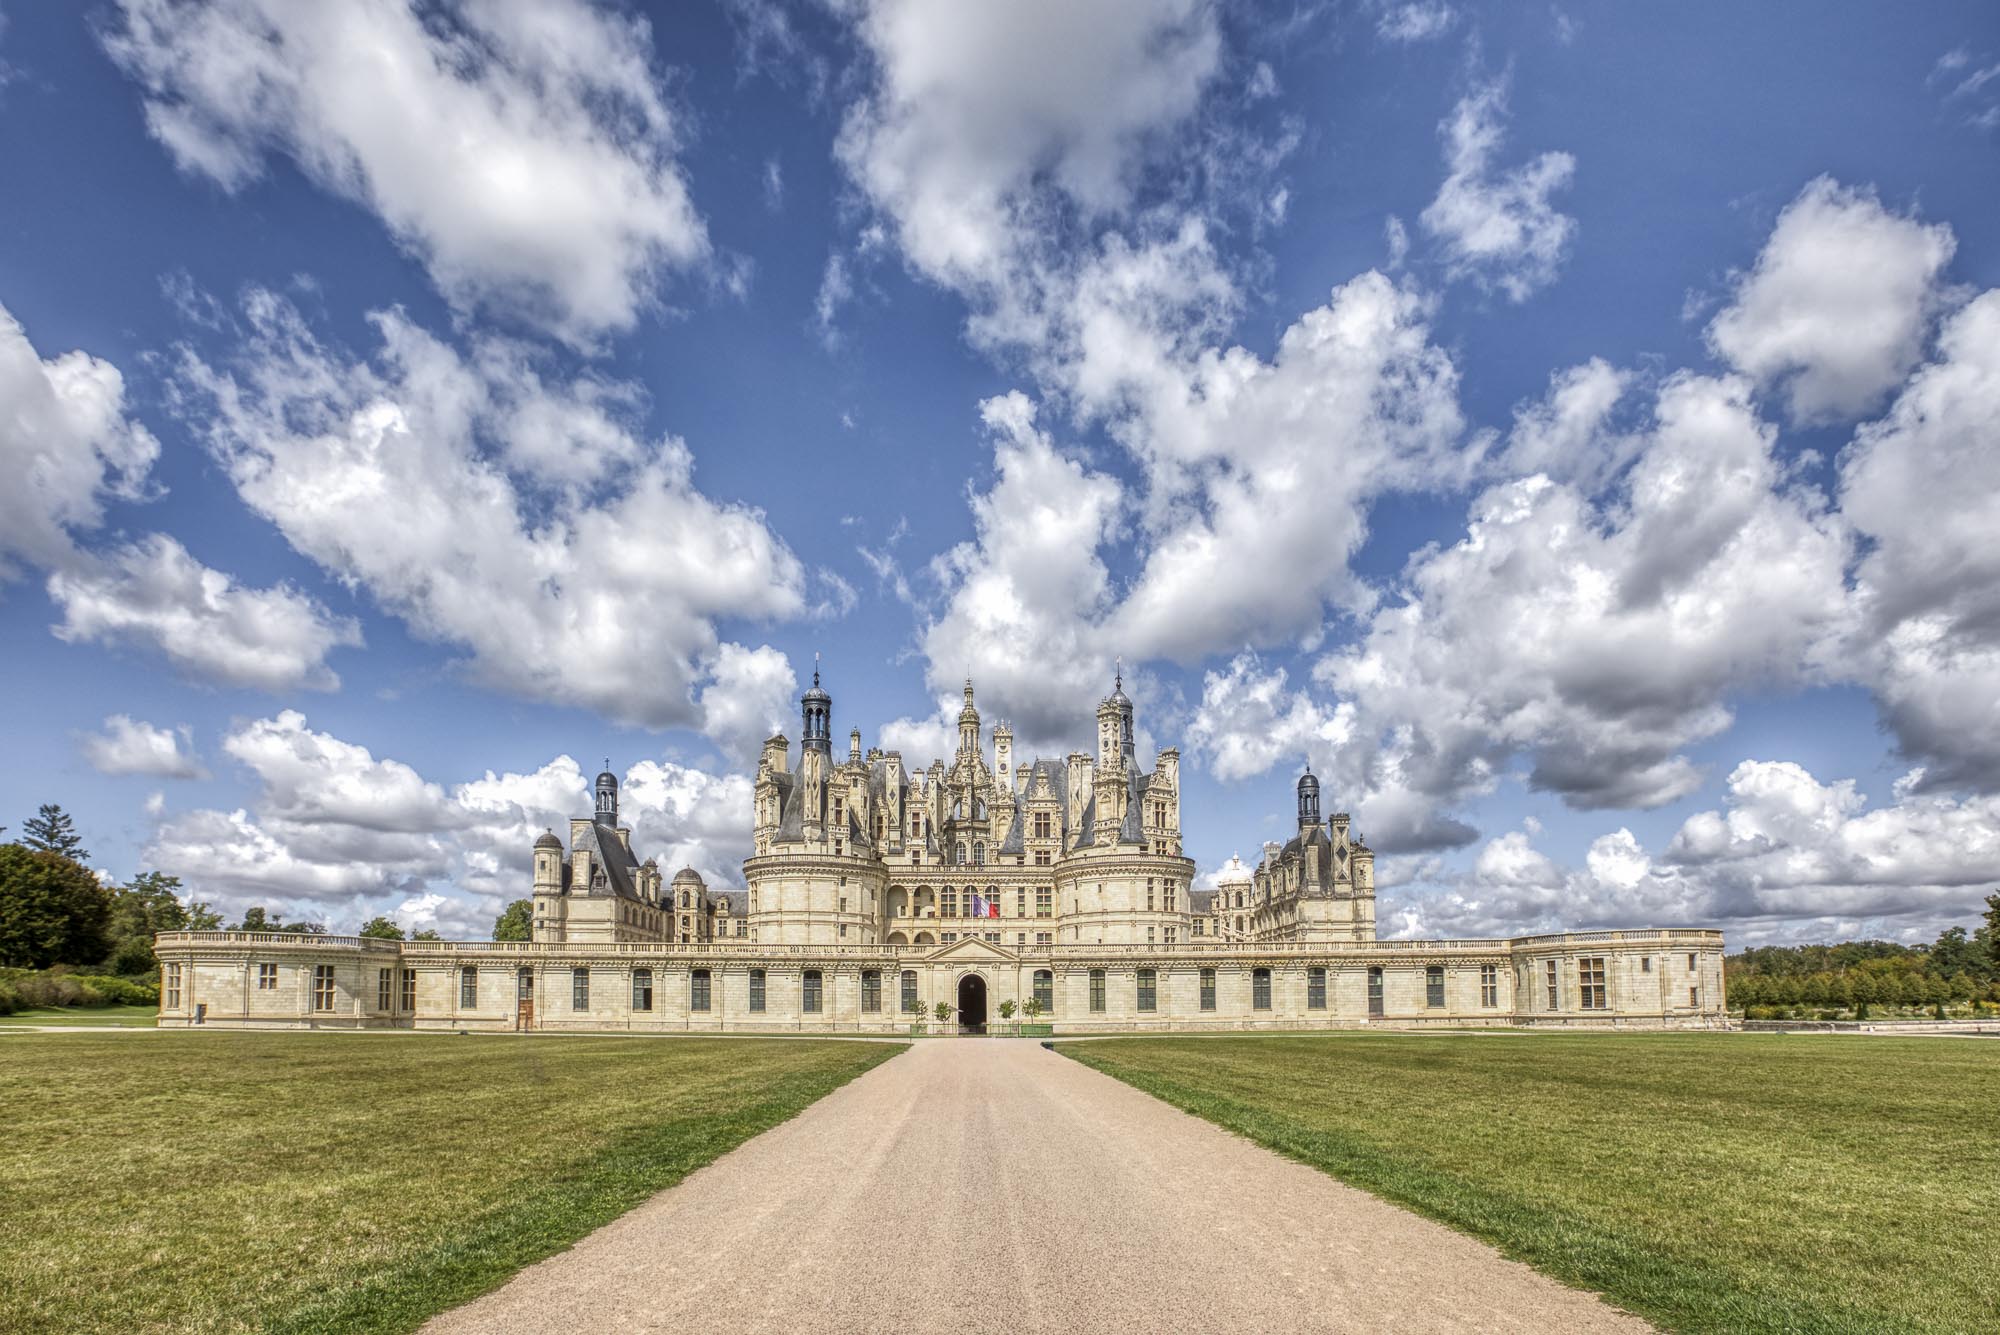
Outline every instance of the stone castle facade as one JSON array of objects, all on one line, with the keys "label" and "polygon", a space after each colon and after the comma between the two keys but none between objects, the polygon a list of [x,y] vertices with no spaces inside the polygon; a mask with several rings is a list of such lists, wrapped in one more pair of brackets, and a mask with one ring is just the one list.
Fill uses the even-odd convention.
[{"label": "stone castle facade", "polygon": [[534,843],[531,942],[398,942],[244,933],[162,935],[162,1022],[489,1029],[899,1030],[949,1005],[955,1033],[1032,1013],[1056,1032],[1104,1029],[1290,1028],[1374,1024],[1714,1025],[1722,1016],[1721,933],[1670,928],[1483,941],[1377,941],[1374,856],[1343,812],[1321,819],[1319,780],[1308,771],[1296,783],[1297,834],[1266,846],[1254,869],[1233,858],[1204,889],[1183,852],[1179,752],[1165,748],[1146,769],[1136,755],[1133,705],[1118,682],[1096,708],[1094,750],[1017,762],[1006,723],[986,734],[968,681],[953,759],[916,768],[850,734],[844,759],[832,752],[832,701],[817,672],[801,703],[801,743],[773,735],[758,760],[743,891],[713,891],[691,867],[665,881],[656,860],[637,861],[609,769],[596,778],[594,813],[571,820],[567,846],[551,831]]}]

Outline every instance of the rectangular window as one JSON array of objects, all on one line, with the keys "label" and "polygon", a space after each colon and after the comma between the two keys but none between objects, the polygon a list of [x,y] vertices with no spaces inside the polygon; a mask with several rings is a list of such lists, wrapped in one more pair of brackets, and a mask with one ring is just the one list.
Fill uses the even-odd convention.
[{"label": "rectangular window", "polygon": [[1699,986],[1691,986],[1689,989],[1689,996],[1688,1005],[1692,1008],[1698,1008],[1700,1004],[1699,997]]},{"label": "rectangular window", "polygon": [[940,916],[946,918],[956,918],[958,914],[958,897],[956,888],[948,886],[941,891],[940,904]]},{"label": "rectangular window", "polygon": [[1017,887],[1015,899],[1015,917],[1022,917],[1027,916],[1026,903],[1026,887]]},{"label": "rectangular window", "polygon": [[1177,885],[1171,881],[1167,881],[1163,888],[1163,907],[1166,912],[1175,912],[1177,900]]},{"label": "rectangular window", "polygon": [[1035,933],[1035,945],[1038,947],[1046,947],[1052,944],[1052,933],[1045,931]]},{"label": "rectangular window", "polygon": [[1200,969],[1199,987],[1201,1011],[1216,1011],[1216,970],[1210,966]]},{"label": "rectangular window", "polygon": [[413,1013],[416,1008],[417,980],[416,969],[406,968],[401,971],[401,1010]]},{"label": "rectangular window", "polygon": [[1156,1010],[1157,993],[1156,988],[1156,972],[1151,969],[1139,969],[1136,978],[1136,994],[1137,1010],[1142,1013],[1149,1013]]},{"label": "rectangular window", "polygon": [[1692,972],[1697,970],[1697,956],[1693,953],[1689,953],[1687,957],[1687,971]]},{"label": "rectangular window", "polygon": [[477,972],[475,966],[463,966],[460,972],[460,990],[459,1005],[462,1010],[476,1009],[477,1003]]},{"label": "rectangular window", "polygon": [[314,1012],[330,1012],[334,1010],[334,967],[330,965],[314,965],[312,998]]},{"label": "rectangular window", "polygon": [[182,981],[181,964],[176,963],[166,965],[163,970],[163,977],[166,1009],[180,1009],[182,1002]]},{"label": "rectangular window", "polygon": [[984,934],[984,940],[997,945],[1000,941],[1000,932],[988,932]]},{"label": "rectangular window", "polygon": [[651,1012],[653,1008],[653,972],[649,969],[636,969],[633,974],[632,1009],[636,1012]]},{"label": "rectangular window", "polygon": [[1253,1010],[1267,1011],[1272,1008],[1271,969],[1259,967],[1253,970]]},{"label": "rectangular window", "polygon": [[1147,927],[1147,944],[1155,944],[1155,926],[1150,923]]},{"label": "rectangular window", "polygon": [[590,976],[587,967],[579,967],[572,970],[572,1010],[582,1012],[590,1008]]},{"label": "rectangular window", "polygon": [[1038,812],[1033,815],[1033,834],[1035,838],[1044,839],[1051,837],[1051,813],[1045,812]]},{"label": "rectangular window", "polygon": [[1101,969],[1092,969],[1089,974],[1089,1010],[1093,1013],[1103,1013],[1105,1009],[1105,971]]},{"label": "rectangular window", "polygon": [[749,976],[749,1010],[754,1013],[763,1013],[766,1008],[766,980],[765,971],[761,969],[752,969]]},{"label": "rectangular window", "polygon": [[1481,1003],[1483,1007],[1492,1008],[1498,1006],[1498,972],[1496,964],[1481,965]]},{"label": "rectangular window", "polygon": [[1155,906],[1155,899],[1154,878],[1147,878],[1145,883],[1146,899],[1146,907],[1148,911],[1153,911]]},{"label": "rectangular window", "polygon": [[863,970],[861,977],[861,1009],[863,1013],[875,1014],[881,1011],[882,994],[880,970]]},{"label": "rectangular window", "polygon": [[1320,1010],[1326,1009],[1326,971],[1324,967],[1313,967],[1308,969],[1307,1005],[1309,1009]]},{"label": "rectangular window", "polygon": [[900,1001],[902,1013],[913,1014],[918,1010],[918,995],[917,976],[914,970],[906,970],[901,973],[900,984]]},{"label": "rectangular window", "polygon": [[711,992],[712,982],[710,970],[704,969],[692,970],[690,984],[690,1011],[705,1013],[711,1009]]},{"label": "rectangular window", "polygon": [[954,932],[946,932],[941,934],[941,944],[951,944],[956,942],[958,938],[958,934]]},{"label": "rectangular window", "polygon": [[1545,964],[1545,981],[1547,1009],[1552,1011],[1560,1009],[1559,964],[1554,960],[1547,960]]},{"label": "rectangular window", "polygon": [[1052,888],[1047,886],[1041,886],[1036,888],[1036,917],[1052,917]]},{"label": "rectangular window", "polygon": [[802,983],[802,1008],[804,1012],[813,1014],[820,1013],[822,1009],[822,973],[818,970],[808,970],[804,972]]},{"label": "rectangular window", "polygon": [[1584,1009],[1608,1009],[1605,959],[1601,957],[1590,957],[1579,960],[1580,1007]]},{"label": "rectangular window", "polygon": [[1652,961],[1651,957],[1642,957],[1642,973],[1652,973]]},{"label": "rectangular window", "polygon": [[1172,945],[1176,943],[1177,937],[1177,928],[1173,926],[1169,926],[1164,929],[1164,940],[1165,944]]},{"label": "rectangular window", "polygon": [[1053,1009],[1053,976],[1051,970],[1036,970],[1033,976],[1033,998],[1043,1013],[1051,1013]]},{"label": "rectangular window", "polygon": [[393,971],[388,968],[378,969],[377,1010],[386,1012],[392,1010],[393,982]]},{"label": "rectangular window", "polygon": [[258,968],[257,989],[261,991],[266,990],[276,990],[278,986],[278,966],[274,963],[259,963]]},{"label": "rectangular window", "polygon": [[1433,966],[1426,967],[1426,1006],[1430,1008],[1442,1008],[1445,1004],[1445,988],[1444,971],[1442,966]]},{"label": "rectangular window", "polygon": [[1044,849],[1036,851],[1035,856],[1035,865],[1038,867],[1047,867],[1051,865],[1051,855],[1049,850]]}]

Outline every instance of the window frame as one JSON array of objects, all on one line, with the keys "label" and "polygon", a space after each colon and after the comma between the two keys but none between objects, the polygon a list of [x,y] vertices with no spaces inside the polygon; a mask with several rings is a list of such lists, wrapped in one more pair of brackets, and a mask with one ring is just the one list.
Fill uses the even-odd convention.
[{"label": "window frame", "polygon": [[1443,1009],[1446,1004],[1446,991],[1445,970],[1442,965],[1430,965],[1425,967],[1425,1001],[1426,1009]]},{"label": "window frame", "polygon": [[1608,982],[1609,972],[1606,956],[1580,957],[1577,962],[1579,986],[1579,1009],[1596,1011],[1609,1010]]},{"label": "window frame", "polygon": [[749,971],[749,1012],[757,1014],[767,1013],[768,987],[766,969],[754,968]]},{"label": "window frame", "polygon": [[1217,1010],[1217,984],[1216,969],[1212,967],[1202,967],[1199,972],[1199,1009],[1204,1012],[1213,1012]]},{"label": "window frame", "polygon": [[1049,969],[1038,969],[1033,972],[1031,983],[1031,996],[1040,1006],[1043,1013],[1052,1014],[1054,1010],[1054,996],[1053,971]]},{"label": "window frame", "polygon": [[1148,1014],[1157,1012],[1158,993],[1157,970],[1150,968],[1135,969],[1135,1008],[1138,1013]]},{"label": "window frame", "polygon": [[822,1014],[824,1007],[824,973],[818,969],[805,969],[801,975],[801,1009],[803,1014]]},{"label": "window frame", "polygon": [[1312,966],[1307,969],[1307,1009],[1312,1010],[1327,1010],[1327,970],[1322,966]]},{"label": "window frame", "polygon": [[917,971],[906,969],[901,972],[899,983],[899,997],[900,1013],[913,1015],[921,1013],[921,1005],[919,997]]},{"label": "window frame", "polygon": [[711,970],[704,968],[690,970],[690,1013],[708,1013],[712,1010],[713,992],[713,984]]},{"label": "window frame", "polygon": [[259,962],[257,966],[258,972],[257,985],[257,991],[276,991],[279,985],[278,965],[274,962]]},{"label": "window frame", "polygon": [[459,1010],[476,1010],[478,1003],[478,971],[476,966],[466,965],[460,967],[459,990]]},{"label": "window frame", "polygon": [[634,968],[632,976],[632,1008],[635,1013],[652,1013],[654,1006],[654,982],[652,968]]},{"label": "window frame", "polygon": [[860,1009],[863,1014],[880,1014],[882,1007],[882,988],[881,971],[877,969],[863,969],[860,978]]},{"label": "window frame", "polygon": [[1252,997],[1253,1011],[1270,1011],[1272,1007],[1272,971],[1267,967],[1259,966],[1252,969]]},{"label": "window frame", "polygon": [[1089,1012],[1093,1014],[1103,1014],[1106,1010],[1106,970],[1100,968],[1089,970]]},{"label": "window frame", "polygon": [[417,988],[417,970],[407,967],[401,970],[401,1010],[413,1014],[416,1008]]},{"label": "window frame", "polygon": [[312,1013],[325,1014],[334,1012],[336,995],[335,968],[330,964],[315,964],[313,968],[311,1000]]},{"label": "window frame", "polygon": [[1483,1008],[1497,1008],[1499,1004],[1498,966],[1493,963],[1481,964],[1481,1004]]}]

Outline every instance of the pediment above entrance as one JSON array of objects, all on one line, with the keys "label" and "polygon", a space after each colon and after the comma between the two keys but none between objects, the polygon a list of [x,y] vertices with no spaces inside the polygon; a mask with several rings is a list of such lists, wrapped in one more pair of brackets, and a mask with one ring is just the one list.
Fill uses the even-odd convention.
[{"label": "pediment above entrance", "polygon": [[940,948],[923,957],[926,962],[997,962],[1012,963],[1018,961],[1019,955],[1000,946],[976,937],[967,937]]}]

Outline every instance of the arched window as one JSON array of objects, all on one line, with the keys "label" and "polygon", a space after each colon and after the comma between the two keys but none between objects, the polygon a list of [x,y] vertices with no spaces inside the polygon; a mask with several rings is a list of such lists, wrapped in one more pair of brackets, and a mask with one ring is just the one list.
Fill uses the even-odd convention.
[{"label": "arched window", "polygon": [[1103,1013],[1105,1009],[1105,992],[1106,974],[1104,969],[1092,969],[1089,973],[1089,1010],[1093,1013]]},{"label": "arched window", "polygon": [[967,846],[963,843],[959,843],[955,849],[955,859],[957,865],[965,865],[967,862]]},{"label": "arched window", "polygon": [[1426,1007],[1431,1008],[1442,1008],[1445,1004],[1445,994],[1444,971],[1442,967],[1433,965],[1426,968]]},{"label": "arched window", "polygon": [[882,998],[882,982],[880,970],[868,969],[861,972],[861,1009],[863,1013],[880,1013]]},{"label": "arched window", "polygon": [[1309,1009],[1325,1009],[1327,1004],[1326,995],[1326,968],[1315,966],[1307,970],[1307,1005]]},{"label": "arched window", "polygon": [[1217,1010],[1216,997],[1216,970],[1212,967],[1203,967],[1199,973],[1200,1007],[1202,1011],[1213,1011]]},{"label": "arched window", "polygon": [[1245,907],[1243,894],[1239,889],[1235,896],[1235,908],[1240,909]]},{"label": "arched window", "polygon": [[651,969],[635,969],[632,978],[632,1007],[635,1012],[650,1012],[653,1008],[653,975]]},{"label": "arched window", "polygon": [[1253,987],[1253,1009],[1267,1011],[1272,1008],[1271,984],[1271,972],[1269,968],[1261,967],[1253,969],[1252,979]]},{"label": "arched window", "polygon": [[463,966],[460,972],[460,1009],[475,1009],[477,1004],[477,972],[475,966]]},{"label": "arched window", "polygon": [[823,981],[821,971],[816,969],[804,970],[802,982],[802,1008],[805,1013],[816,1014],[822,1010],[822,991]]},{"label": "arched window", "polygon": [[694,1012],[708,1012],[711,1007],[711,992],[712,982],[710,970],[705,969],[692,970],[690,990],[690,1010]]},{"label": "arched window", "polygon": [[1053,976],[1051,970],[1042,969],[1034,971],[1032,996],[1044,1013],[1053,1013]]},{"label": "arched window", "polygon": [[900,985],[900,1001],[902,1013],[913,1014],[918,1011],[918,990],[917,975],[914,970],[905,970],[901,972]]},{"label": "arched window", "polygon": [[579,1012],[588,1011],[590,1007],[590,978],[589,971],[585,966],[572,969],[572,1009]]},{"label": "arched window", "polygon": [[1136,971],[1136,1009],[1143,1013],[1156,1011],[1157,995],[1157,985],[1156,970],[1145,968]]},{"label": "arched window", "polygon": [[983,842],[975,842],[973,846],[973,864],[983,866],[985,859],[985,848]]},{"label": "arched window", "polygon": [[754,1013],[763,1013],[766,1008],[766,975],[764,969],[751,969],[749,975],[749,1010]]}]

